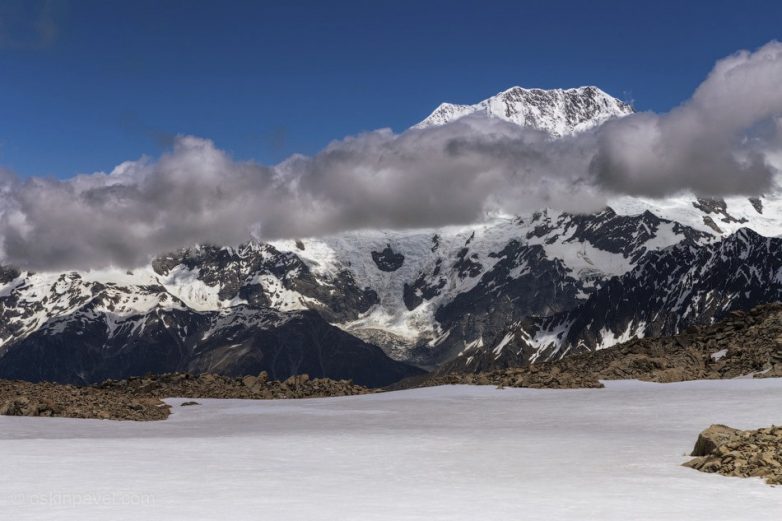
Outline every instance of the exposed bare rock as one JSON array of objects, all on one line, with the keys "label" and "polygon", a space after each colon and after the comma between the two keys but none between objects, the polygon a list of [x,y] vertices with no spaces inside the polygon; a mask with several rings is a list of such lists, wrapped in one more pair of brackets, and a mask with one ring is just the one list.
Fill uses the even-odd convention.
[{"label": "exposed bare rock", "polygon": [[[738,219],[731,215],[727,211],[727,203],[722,199],[711,199],[699,198],[692,203],[695,208],[706,214],[715,214],[722,222],[729,223],[744,223],[748,221],[744,218]],[[758,213],[762,213],[760,209]]]},{"label": "exposed bare rock", "polygon": [[683,465],[706,473],[719,473],[727,476],[763,478],[768,484],[777,485],[782,484],[782,427],[774,427],[743,431],[720,425],[713,425],[700,434],[692,455],[696,457]]},{"label": "exposed bare rock", "polygon": [[715,424],[706,429],[700,434],[693,450],[690,456],[706,456],[714,452],[720,446],[739,434],[739,430],[719,424]]},{"label": "exposed bare rock", "polygon": [[711,326],[688,328],[683,334],[656,338],[634,339],[610,348],[519,367],[467,373],[442,369],[430,376],[406,379],[392,388],[399,388],[456,383],[501,385],[516,387],[548,387],[552,388],[601,387],[600,380],[635,379],[665,383],[701,379],[719,379],[750,375],[757,377],[782,376],[782,303],[761,305],[748,312],[736,311],[729,313],[727,318]]},{"label": "exposed bare rock", "polygon": [[370,393],[370,389],[353,383],[348,380],[334,380],[326,378],[312,379],[306,374],[292,376],[284,381],[271,380],[265,371],[256,376],[230,377],[213,374],[204,374],[196,376],[186,373],[174,373],[121,380],[108,380],[94,387],[103,390],[110,390],[135,396],[140,395],[160,398],[175,397],[198,398],[261,399],[282,399],[345,396]]},{"label": "exposed bare rock", "polygon": [[163,420],[169,415],[169,406],[156,397],[142,394],[133,394],[92,387],[82,387],[44,382],[40,383],[0,380],[0,415],[88,418],[119,420]]},{"label": "exposed bare rock", "polygon": [[585,388],[602,388],[603,384],[593,375],[564,372],[557,367],[545,367],[534,365],[523,368],[514,368],[478,374],[463,374],[455,373],[433,377],[426,385],[465,384],[490,385],[501,387],[562,389]]},{"label": "exposed bare rock", "polygon": [[[20,381],[0,380],[0,415],[29,416],[51,416],[121,420],[163,420],[170,414],[169,406],[160,400],[168,397],[205,398],[274,399],[304,398],[355,395],[371,392],[368,388],[356,385],[347,380],[312,379],[307,375],[295,375],[282,382],[270,380],[267,373],[263,372],[257,376],[248,376],[236,378],[210,374],[195,376],[185,373],[177,373],[116,381],[110,380],[94,386],[75,386],[44,382],[34,383]],[[198,405],[198,402],[188,401],[181,405]]]},{"label": "exposed bare rock", "polygon": [[757,212],[760,214],[764,213],[763,212],[763,205],[762,200],[758,197],[750,197],[749,201]]},{"label": "exposed bare rock", "polygon": [[374,251],[371,252],[371,257],[379,270],[387,272],[392,272],[398,270],[403,264],[405,258],[403,254],[395,252],[389,244],[385,249],[380,252]]}]

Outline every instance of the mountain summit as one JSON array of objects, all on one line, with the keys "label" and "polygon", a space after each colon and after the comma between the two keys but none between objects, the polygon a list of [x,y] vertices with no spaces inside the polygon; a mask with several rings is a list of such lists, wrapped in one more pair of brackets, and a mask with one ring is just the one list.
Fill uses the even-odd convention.
[{"label": "mountain summit", "polygon": [[412,128],[426,128],[443,125],[470,114],[481,113],[523,126],[545,131],[556,137],[577,133],[599,125],[612,118],[625,116],[634,112],[630,105],[593,86],[589,86],[567,89],[527,89],[517,86],[501,92],[494,96],[473,105],[463,105],[444,103],[437,107],[433,113]]}]

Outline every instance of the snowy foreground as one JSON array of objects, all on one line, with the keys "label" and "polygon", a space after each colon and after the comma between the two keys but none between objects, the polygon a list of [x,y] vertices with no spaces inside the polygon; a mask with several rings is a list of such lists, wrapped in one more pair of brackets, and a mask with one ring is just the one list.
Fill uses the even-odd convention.
[{"label": "snowy foreground", "polygon": [[701,430],[714,422],[746,429],[782,423],[782,379],[693,382],[661,385],[631,381],[609,382],[603,390],[498,390],[488,387],[452,386],[355,397],[293,401],[201,400],[201,407],[174,407],[175,414],[165,422],[140,423],[38,418],[0,417],[0,517],[16,520],[129,520],[156,519],[207,520],[536,520],[782,520],[782,487],[769,487],[757,479],[742,479],[703,474],[680,466]]}]

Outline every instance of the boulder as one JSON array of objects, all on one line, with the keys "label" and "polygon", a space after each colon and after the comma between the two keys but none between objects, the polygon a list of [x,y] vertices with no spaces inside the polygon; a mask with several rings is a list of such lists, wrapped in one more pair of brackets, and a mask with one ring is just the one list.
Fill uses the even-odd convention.
[{"label": "boulder", "polygon": [[719,424],[715,424],[700,433],[693,450],[690,455],[695,457],[700,456],[706,456],[713,453],[719,447],[723,445],[736,436],[741,432],[739,430]]},{"label": "boulder", "polygon": [[740,477],[761,477],[769,484],[775,485],[782,484],[782,428],[778,427],[763,428],[749,431],[741,431],[722,425],[713,425],[700,434],[693,453],[696,457],[682,465],[704,472]]}]

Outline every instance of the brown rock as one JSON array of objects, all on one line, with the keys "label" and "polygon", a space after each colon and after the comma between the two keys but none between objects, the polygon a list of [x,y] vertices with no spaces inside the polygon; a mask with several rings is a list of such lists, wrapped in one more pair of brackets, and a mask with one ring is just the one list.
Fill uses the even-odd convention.
[{"label": "brown rock", "polygon": [[692,452],[690,456],[705,456],[712,453],[718,448],[737,436],[740,431],[720,424],[715,424],[706,429],[700,434]]},{"label": "brown rock", "polygon": [[700,435],[693,454],[699,456],[682,465],[704,472],[714,472],[729,476],[746,477],[762,477],[769,484],[782,484],[782,428],[773,427],[751,431],[741,431],[721,425],[713,425]]}]

